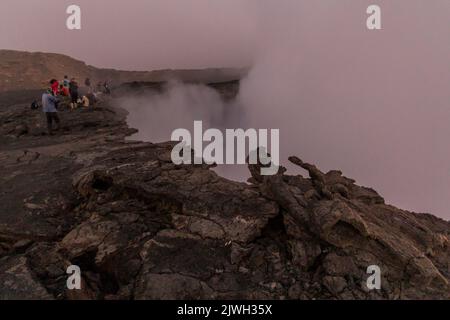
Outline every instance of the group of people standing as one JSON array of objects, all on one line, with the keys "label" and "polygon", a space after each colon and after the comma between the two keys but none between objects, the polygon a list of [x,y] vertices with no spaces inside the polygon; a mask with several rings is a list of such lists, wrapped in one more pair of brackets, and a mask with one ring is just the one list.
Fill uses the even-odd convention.
[{"label": "group of people standing", "polygon": [[[72,110],[76,108],[81,101],[79,93],[79,86],[75,78],[70,79],[69,81],[68,76],[64,76],[64,78],[61,83],[55,79],[50,80],[51,89],[53,96],[70,97],[70,106]],[[88,107],[89,103],[84,102],[85,106]],[[86,79],[86,83],[89,83],[91,81],[88,79]],[[89,99],[86,97],[87,101]]]},{"label": "group of people standing", "polygon": [[[85,92],[81,95],[79,86],[75,78],[69,80],[68,76],[64,76],[64,79],[60,82],[54,78],[50,82],[50,87],[42,96],[42,103],[43,111],[46,115],[48,131],[49,135],[53,135],[53,122],[56,122],[56,130],[59,130],[60,124],[60,120],[57,113],[57,110],[60,99],[65,97],[70,98],[70,109],[73,110],[77,108],[80,104],[84,107],[89,107],[91,103],[95,103],[96,99],[96,94],[93,89],[89,77],[85,81],[86,88],[83,88]],[[110,90],[106,81],[102,86],[101,82],[97,87],[103,87],[103,93],[109,94]],[[36,102],[32,103],[32,107]]]}]

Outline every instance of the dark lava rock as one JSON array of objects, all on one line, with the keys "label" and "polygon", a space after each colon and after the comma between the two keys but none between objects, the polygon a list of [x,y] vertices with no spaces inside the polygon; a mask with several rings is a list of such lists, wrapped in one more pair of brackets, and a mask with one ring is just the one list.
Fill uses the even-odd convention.
[{"label": "dark lava rock", "polygon": [[[3,106],[0,113],[3,123],[0,129],[0,204],[0,299],[176,299],[450,299],[449,244],[450,223],[429,215],[410,213],[385,204],[383,198],[373,190],[361,187],[338,171],[324,172],[296,157],[289,160],[309,171],[309,177],[285,175],[282,170],[275,176],[259,176],[257,166],[250,166],[251,184],[233,182],[219,176],[206,165],[176,166],[169,160],[173,143],[152,144],[124,140],[135,131],[127,127],[123,111],[110,108],[105,101],[93,109],[61,110],[60,115],[64,129],[53,136],[32,134],[46,126],[42,113],[28,110],[28,105]],[[82,269],[82,291],[71,291],[66,288],[66,268],[73,263]],[[365,285],[369,265],[378,265],[382,272],[381,290],[369,291]]]}]

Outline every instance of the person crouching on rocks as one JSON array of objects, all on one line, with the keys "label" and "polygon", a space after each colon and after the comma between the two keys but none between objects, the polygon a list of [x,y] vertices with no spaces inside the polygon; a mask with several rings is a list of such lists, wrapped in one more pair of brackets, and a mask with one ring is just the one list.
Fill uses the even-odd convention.
[{"label": "person crouching on rocks", "polygon": [[53,135],[53,121],[57,122],[56,123],[56,130],[59,130],[60,124],[60,120],[57,113],[57,107],[59,100],[53,95],[53,91],[50,87],[42,96],[42,101],[43,111],[46,115],[48,131],[49,135]]},{"label": "person crouching on rocks", "polygon": [[81,100],[82,106],[86,108],[88,108],[90,106],[90,102],[89,98],[85,95],[84,94]]}]

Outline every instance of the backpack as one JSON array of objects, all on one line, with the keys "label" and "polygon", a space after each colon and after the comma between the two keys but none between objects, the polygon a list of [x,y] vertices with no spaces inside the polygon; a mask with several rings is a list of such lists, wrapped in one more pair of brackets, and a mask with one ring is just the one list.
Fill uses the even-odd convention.
[{"label": "backpack", "polygon": [[37,100],[33,101],[31,105],[31,109],[34,110],[39,109],[40,106],[38,102],[36,101]]}]

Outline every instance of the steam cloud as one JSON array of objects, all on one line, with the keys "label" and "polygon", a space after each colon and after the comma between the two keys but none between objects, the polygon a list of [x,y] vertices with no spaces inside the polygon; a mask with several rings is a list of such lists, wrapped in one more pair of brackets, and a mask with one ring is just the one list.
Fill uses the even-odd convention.
[{"label": "steam cloud", "polygon": [[377,32],[368,31],[363,27],[365,16],[361,14],[369,4],[360,1],[287,2],[281,7],[270,1],[265,3],[268,10],[262,13],[262,31],[266,35],[249,77],[243,81],[239,100],[249,114],[250,126],[280,128],[282,160],[291,154],[298,154],[306,160],[317,164],[324,170],[341,169],[346,175],[357,179],[358,183],[376,188],[390,203],[419,212],[432,212],[450,219],[450,149],[447,144],[450,133],[450,100],[448,62],[450,44],[445,39],[450,22],[444,16],[450,14],[450,4],[442,2],[425,5],[419,1],[379,2],[383,10],[384,30]]},{"label": "steam cloud", "polygon": [[222,101],[218,93],[213,89],[203,85],[189,84],[184,84],[176,82],[171,82],[163,93],[149,93],[135,97],[131,95],[125,96],[116,100],[115,103],[129,111],[128,121],[131,126],[139,129],[138,133],[132,137],[133,139],[148,140],[155,142],[164,142],[170,140],[171,135],[174,130],[180,128],[192,129],[194,120],[203,120],[205,127],[215,127],[219,124],[222,124],[221,117],[226,114],[226,103]]},{"label": "steam cloud", "polygon": [[[419,212],[431,212],[450,219],[450,149],[447,141],[450,134],[450,100],[448,62],[450,43],[446,40],[449,26],[450,3],[442,1],[424,4],[420,1],[378,1],[383,10],[383,31],[372,32],[365,28],[365,10],[370,3],[365,1],[286,1],[260,1],[253,4],[252,18],[257,27],[253,36],[256,41],[251,72],[242,82],[240,93],[236,101],[229,105],[220,100],[218,96],[205,87],[175,86],[167,94],[127,104],[131,109],[130,123],[141,130],[140,137],[151,141],[168,140],[173,129],[181,127],[190,128],[194,120],[202,120],[218,128],[279,128],[281,132],[281,162],[286,165],[288,155],[298,155],[306,161],[317,164],[323,170],[340,169],[348,176],[356,179],[359,184],[374,187],[392,204]],[[223,173],[229,177],[239,179],[248,176],[245,169]],[[143,107],[133,111],[135,103]],[[296,173],[298,169],[290,167],[290,173]]]}]

